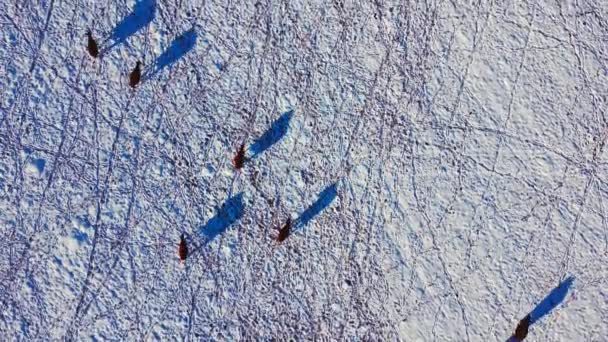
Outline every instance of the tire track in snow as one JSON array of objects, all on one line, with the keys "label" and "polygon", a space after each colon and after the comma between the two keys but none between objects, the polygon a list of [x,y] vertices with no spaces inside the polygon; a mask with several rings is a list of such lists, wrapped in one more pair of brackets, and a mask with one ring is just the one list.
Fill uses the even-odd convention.
[{"label": "tire track in snow", "polygon": [[100,232],[100,228],[103,224],[101,222],[101,209],[102,203],[106,203],[108,194],[109,184],[109,179],[112,173],[113,161],[116,154],[117,145],[125,116],[136,93],[132,92],[129,96],[125,106],[122,111],[116,131],[112,146],[105,178],[103,182],[103,188],[100,196],[97,201],[95,222],[93,225],[94,229],[94,233],[91,245],[92,245],[87,268],[87,272],[78,301],[76,308],[68,326],[69,327],[64,338],[73,339],[74,335],[79,329],[80,322],[85,315],[90,305],[84,306],[85,297],[88,293],[94,273],[94,265],[96,254],[97,241],[100,236],[105,234],[105,230]]},{"label": "tire track in snow", "polygon": [[40,35],[35,54],[29,69],[29,71],[31,74],[36,66],[36,65],[40,51],[45,39],[48,28],[50,22],[54,7],[54,0],[50,0],[49,7],[47,11],[46,19],[45,22],[44,27],[41,31],[39,35],[39,37]]}]

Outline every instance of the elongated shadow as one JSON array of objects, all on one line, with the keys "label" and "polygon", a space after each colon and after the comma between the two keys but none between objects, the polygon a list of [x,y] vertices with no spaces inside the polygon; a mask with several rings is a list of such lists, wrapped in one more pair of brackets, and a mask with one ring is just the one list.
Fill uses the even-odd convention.
[{"label": "elongated shadow", "polygon": [[[566,296],[576,277],[570,276],[562,282],[555,288],[526,316],[530,316],[530,327],[537,322],[542,318],[548,314],[554,309],[561,303],[562,303]],[[521,342],[513,336],[512,336],[505,342]]]},{"label": "elongated shadow", "polygon": [[133,35],[150,23],[154,18],[156,11],[156,0],[138,0],[136,3],[132,12],[121,21],[114,29],[106,42],[111,41],[111,45],[102,49],[102,54],[123,43],[131,36]]},{"label": "elongated shadow", "polygon": [[172,41],[171,45],[156,59],[152,68],[144,77],[146,79],[152,78],[159,72],[175,63],[195,47],[197,39],[197,31],[193,28],[183,33]]},{"label": "elongated shadow", "polygon": [[317,200],[310,206],[298,217],[294,226],[298,229],[302,228],[308,224],[312,219],[318,215],[325,209],[334,201],[337,196],[337,186],[335,182],[320,193]]},{"label": "elongated shadow", "polygon": [[530,312],[530,323],[531,325],[535,323],[549,313],[561,303],[565,298],[569,290],[573,283],[575,278],[572,275],[559,284],[559,286],[554,289]]},{"label": "elongated shadow", "polygon": [[252,154],[252,158],[255,158],[268,149],[277,142],[285,136],[289,128],[289,124],[291,119],[293,115],[293,109],[282,114],[261,137],[254,141],[254,143],[250,146],[250,150]]},{"label": "elongated shadow", "polygon": [[225,231],[242,217],[244,213],[243,194],[240,193],[226,200],[226,201],[218,211],[216,215],[207,222],[207,224],[200,229],[200,235],[205,238],[205,244],[210,242]]}]

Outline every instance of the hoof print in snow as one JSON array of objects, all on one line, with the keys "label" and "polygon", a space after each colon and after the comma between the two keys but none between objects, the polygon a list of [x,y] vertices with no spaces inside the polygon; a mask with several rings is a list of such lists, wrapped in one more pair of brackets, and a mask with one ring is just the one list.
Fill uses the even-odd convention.
[{"label": "hoof print in snow", "polygon": [[46,160],[42,159],[33,159],[28,162],[26,170],[28,174],[30,174],[37,177],[40,177],[44,171],[46,164]]}]

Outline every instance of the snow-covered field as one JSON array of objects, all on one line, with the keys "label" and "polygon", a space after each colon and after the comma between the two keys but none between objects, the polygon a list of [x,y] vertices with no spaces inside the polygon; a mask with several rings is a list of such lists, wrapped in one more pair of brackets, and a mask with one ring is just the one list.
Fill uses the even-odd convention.
[{"label": "snow-covered field", "polygon": [[[9,0],[0,2],[0,340],[271,340],[432,341],[506,341],[522,318],[531,312],[533,323],[526,341],[608,341],[608,4],[606,0],[514,1],[202,1]],[[128,85],[128,76],[138,60],[143,61],[144,79],[134,92]],[[280,244],[273,239],[288,216],[296,221],[290,236]],[[249,158],[241,172],[234,169],[231,161],[242,142]],[[92,59],[86,49],[88,27],[100,46],[102,58]],[[185,233],[191,254],[183,265],[177,256],[180,234]]]}]

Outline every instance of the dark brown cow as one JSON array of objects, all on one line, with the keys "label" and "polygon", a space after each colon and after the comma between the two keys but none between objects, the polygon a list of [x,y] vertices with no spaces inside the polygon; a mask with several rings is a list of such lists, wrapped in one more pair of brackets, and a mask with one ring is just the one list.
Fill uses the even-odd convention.
[{"label": "dark brown cow", "polygon": [[530,324],[530,315],[528,315],[523,319],[521,320],[516,328],[515,333],[513,336],[516,340],[521,341],[522,341],[527,337],[528,331]]},{"label": "dark brown cow", "polygon": [[180,242],[178,250],[178,254],[180,258],[180,259],[183,263],[186,259],[188,255],[188,246],[183,233],[180,238]]},{"label": "dark brown cow", "polygon": [[245,144],[241,144],[239,150],[238,148],[236,156],[233,159],[233,164],[235,168],[235,169],[239,170],[244,166],[245,158]]},{"label": "dark brown cow", "polygon": [[283,227],[279,229],[279,232],[276,238],[277,243],[278,242],[281,242],[285,240],[289,236],[292,225],[291,218],[288,218],[286,222],[283,226]]},{"label": "dark brown cow", "polygon": [[88,41],[87,48],[88,53],[93,57],[96,58],[99,56],[99,51],[97,43],[93,37],[92,35],[92,31],[89,29],[87,32]]},{"label": "dark brown cow", "polygon": [[129,85],[133,88],[135,88],[139,83],[141,79],[141,61],[137,61],[136,66],[130,74],[129,79]]}]

